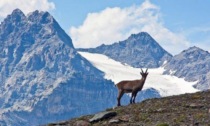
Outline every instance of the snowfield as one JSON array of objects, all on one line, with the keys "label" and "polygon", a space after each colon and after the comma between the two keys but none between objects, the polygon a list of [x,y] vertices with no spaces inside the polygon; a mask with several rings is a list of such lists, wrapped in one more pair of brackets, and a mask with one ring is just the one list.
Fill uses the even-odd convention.
[{"label": "snowfield", "polygon": [[[195,82],[188,82],[183,79],[185,78],[178,78],[174,76],[168,75],[163,75],[162,73],[164,72],[164,68],[160,67],[161,68],[150,69],[148,70],[149,74],[147,77],[147,79],[143,88],[143,90],[150,88],[154,88],[155,89],[159,92],[162,97],[187,93],[193,93],[199,91],[192,86],[197,83]],[[112,59],[104,55],[85,52],[79,52],[79,54],[80,54],[89,61],[97,68],[105,73],[105,79],[107,79],[111,80],[116,84],[121,81],[124,80],[132,80],[139,79],[141,78],[140,71],[142,71],[138,68],[134,68],[126,64],[123,64]],[[147,68],[143,68],[144,71]]]}]

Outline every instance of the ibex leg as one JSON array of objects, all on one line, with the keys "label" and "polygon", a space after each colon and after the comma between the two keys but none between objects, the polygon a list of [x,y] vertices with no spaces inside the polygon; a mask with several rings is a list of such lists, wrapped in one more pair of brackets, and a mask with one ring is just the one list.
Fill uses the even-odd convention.
[{"label": "ibex leg", "polygon": [[132,95],[130,99],[130,104],[134,103],[135,95],[135,93],[132,93]]},{"label": "ibex leg", "polygon": [[118,93],[117,102],[118,102],[117,106],[121,106],[120,101],[120,100],[123,95],[124,94],[122,90],[119,90]]},{"label": "ibex leg", "polygon": [[137,93],[134,93],[133,103],[135,103],[135,100]]}]

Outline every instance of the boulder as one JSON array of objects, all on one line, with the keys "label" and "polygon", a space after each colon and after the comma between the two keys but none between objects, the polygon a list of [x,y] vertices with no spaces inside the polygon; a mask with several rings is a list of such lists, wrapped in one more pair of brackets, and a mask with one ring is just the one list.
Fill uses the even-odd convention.
[{"label": "boulder", "polygon": [[111,111],[107,112],[102,112],[95,115],[93,115],[95,116],[88,121],[92,123],[93,122],[95,122],[105,119],[116,116],[118,114],[116,112]]}]

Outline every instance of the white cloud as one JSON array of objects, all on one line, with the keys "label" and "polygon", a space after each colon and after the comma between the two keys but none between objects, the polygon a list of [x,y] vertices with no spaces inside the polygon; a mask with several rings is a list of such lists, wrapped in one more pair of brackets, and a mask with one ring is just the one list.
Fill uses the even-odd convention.
[{"label": "white cloud", "polygon": [[140,6],[135,5],[130,7],[124,8],[115,7],[113,8],[107,8],[101,11],[102,12],[90,13],[87,16],[87,17],[81,26],[77,27],[71,27],[69,33],[73,40],[74,46],[78,48],[82,48],[95,47],[101,45],[102,43],[107,44],[111,44],[111,43],[120,41],[125,39],[129,36],[134,33],[138,33],[142,31],[146,31],[156,40],[168,51],[173,54],[179,53],[182,50],[189,46],[189,42],[181,34],[175,33],[166,28],[163,23],[161,16],[160,9],[159,7],[153,4],[149,0],[145,0]]},{"label": "white cloud", "polygon": [[9,14],[15,9],[18,8],[20,9],[26,14],[35,10],[39,10],[46,11],[50,10],[55,9],[55,6],[53,2],[49,2],[48,0],[1,0],[0,3],[0,18],[4,18],[5,17]]}]

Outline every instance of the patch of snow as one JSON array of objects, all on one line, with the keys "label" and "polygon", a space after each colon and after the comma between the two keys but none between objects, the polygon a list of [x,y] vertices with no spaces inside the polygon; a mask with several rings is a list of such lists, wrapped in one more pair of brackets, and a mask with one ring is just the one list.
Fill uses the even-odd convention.
[{"label": "patch of snow", "polygon": [[60,85],[63,81],[63,84],[66,80],[66,78],[64,77],[61,77],[57,78],[53,84],[52,86],[51,84],[51,88],[50,88],[44,92],[43,91],[43,96],[47,97],[49,95],[53,92],[53,90],[59,86],[59,83]]},{"label": "patch of snow", "polygon": [[172,75],[177,71],[173,70],[175,71],[171,70],[169,72],[170,75]]},{"label": "patch of snow", "polygon": [[163,63],[163,66],[169,61],[165,60]]},{"label": "patch of snow", "polygon": [[[165,96],[177,95],[187,93],[191,93],[199,91],[192,86],[197,83],[195,82],[188,82],[183,79],[184,78],[180,78],[170,75],[163,75],[164,68],[161,67],[159,68],[148,69],[149,74],[148,76],[145,84],[143,90],[151,88],[153,88],[159,91],[160,95],[164,97]],[[116,84],[121,81],[124,80],[132,80],[139,79],[141,78],[140,71],[142,71],[138,68],[134,68],[128,65],[125,65],[110,58],[104,55],[84,52],[79,52],[79,54],[80,54],[88,60],[97,68],[105,73],[105,79],[107,79],[111,80]]]}]

